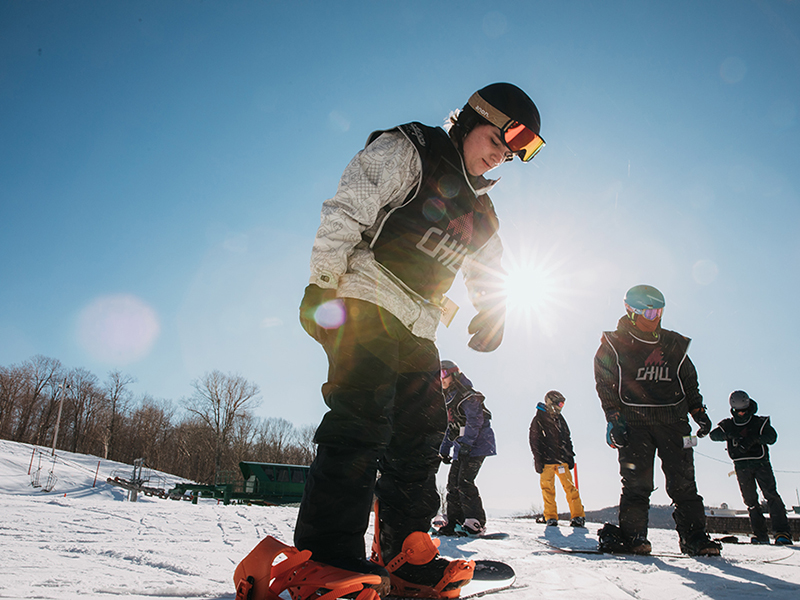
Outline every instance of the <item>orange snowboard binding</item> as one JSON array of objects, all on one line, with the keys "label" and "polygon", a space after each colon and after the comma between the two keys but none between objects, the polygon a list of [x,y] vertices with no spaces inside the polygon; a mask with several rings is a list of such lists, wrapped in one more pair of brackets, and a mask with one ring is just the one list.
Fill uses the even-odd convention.
[{"label": "orange snowboard binding", "polygon": [[[360,574],[315,562],[311,560],[311,552],[307,550],[301,551],[268,536],[259,543],[241,562],[236,568],[233,579],[236,587],[236,600],[281,600],[280,593],[287,589],[293,600],[332,600],[355,594],[355,600],[380,600],[379,592],[367,586],[376,586],[381,584],[381,577],[377,575]],[[275,563],[282,554],[285,558]]]},{"label": "orange snowboard binding", "polygon": [[450,560],[439,582],[432,586],[407,581],[395,573],[403,564],[424,565],[436,559],[439,553],[438,548],[440,540],[433,540],[427,532],[417,531],[408,535],[403,543],[401,552],[384,565],[380,547],[380,526],[378,512],[378,502],[375,506],[375,531],[372,550],[372,561],[384,566],[390,574],[391,584],[391,594],[403,597],[432,598],[454,599],[459,597],[461,588],[471,580],[474,574],[475,565],[474,561]]}]

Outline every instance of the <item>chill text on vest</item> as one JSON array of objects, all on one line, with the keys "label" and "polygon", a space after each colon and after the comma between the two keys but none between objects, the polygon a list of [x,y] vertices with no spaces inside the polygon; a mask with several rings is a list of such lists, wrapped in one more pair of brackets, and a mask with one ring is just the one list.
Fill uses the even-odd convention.
[{"label": "chill text on vest", "polygon": [[[468,254],[469,250],[455,239],[451,241],[451,236],[440,229],[432,226],[423,236],[416,245],[417,248],[429,256],[434,257],[452,272],[456,273],[464,257]],[[427,241],[435,242],[438,238],[438,242],[433,249],[426,248]]]},{"label": "chill text on vest", "polygon": [[672,381],[669,372],[669,366],[662,366],[652,365],[639,368],[637,372],[636,381]]}]

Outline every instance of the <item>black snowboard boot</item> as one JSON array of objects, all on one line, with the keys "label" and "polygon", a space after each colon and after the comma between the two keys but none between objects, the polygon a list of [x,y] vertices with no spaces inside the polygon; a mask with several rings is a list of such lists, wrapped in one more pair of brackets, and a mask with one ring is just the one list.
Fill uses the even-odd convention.
[{"label": "black snowboard boot", "polygon": [[720,555],[721,543],[710,539],[709,535],[704,531],[698,531],[685,538],[681,538],[680,543],[681,552],[690,556],[716,556]]},{"label": "black snowboard boot", "polygon": [[598,531],[599,544],[598,548],[601,552],[608,553],[630,553],[631,549],[629,544],[622,532],[618,526],[610,523],[605,523],[603,527]]}]

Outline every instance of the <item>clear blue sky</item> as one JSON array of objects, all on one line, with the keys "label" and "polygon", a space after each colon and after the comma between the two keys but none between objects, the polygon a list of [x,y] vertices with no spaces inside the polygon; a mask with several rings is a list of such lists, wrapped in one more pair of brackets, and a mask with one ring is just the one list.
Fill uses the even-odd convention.
[{"label": "clear blue sky", "polygon": [[[114,367],[136,377],[135,392],[178,401],[191,393],[191,381],[213,369],[238,373],[260,385],[264,400],[257,414],[315,425],[323,413],[324,352],[298,327],[297,310],[308,276],[308,261],[322,201],[334,194],[341,172],[371,131],[414,120],[437,126],[475,90],[494,81],[511,81],[526,90],[540,108],[547,148],[530,164],[513,163],[496,170],[502,180],[493,194],[507,251],[506,265],[528,294],[516,294],[504,345],[492,355],[469,352],[465,328],[472,314],[459,279],[451,295],[462,307],[450,329],[440,329],[441,356],[456,361],[489,399],[501,453],[486,462],[479,481],[489,509],[523,510],[542,502],[527,443],[528,423],[546,390],[562,390],[577,453],[581,489],[588,509],[616,503],[620,491],[615,453],[604,445],[604,421],[594,389],[592,362],[602,330],[615,328],[626,289],[641,282],[657,286],[667,298],[664,326],[694,338],[690,350],[713,421],[727,417],[727,395],[745,388],[772,417],[780,436],[772,455],[784,501],[793,505],[800,482],[796,340],[800,331],[793,307],[799,292],[800,154],[800,4],[797,0],[637,1],[557,2],[2,2],[0,14],[0,364],[8,366],[40,353],[104,377]],[[700,490],[708,503],[743,506],[722,445],[702,440],[696,460]],[[660,489],[652,501],[669,503]]]}]

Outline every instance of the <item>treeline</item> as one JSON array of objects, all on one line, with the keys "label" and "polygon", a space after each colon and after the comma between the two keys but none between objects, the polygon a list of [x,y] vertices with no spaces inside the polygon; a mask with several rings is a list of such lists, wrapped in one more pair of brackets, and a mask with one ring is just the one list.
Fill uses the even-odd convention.
[{"label": "treeline", "polygon": [[216,479],[239,473],[238,464],[242,460],[296,464],[310,464],[314,457],[314,426],[297,427],[283,418],[255,418],[253,411],[261,401],[259,387],[240,376],[213,371],[194,381],[192,395],[177,406],[169,400],[156,399],[148,395],[135,397],[130,388],[136,379],[117,370],[109,372],[104,381],[84,368],[67,369],[56,359],[38,355],[22,363],[0,368],[0,438],[20,442],[52,447],[55,439],[57,449],[89,454],[128,464],[141,457],[149,467],[202,483],[214,483]]}]

